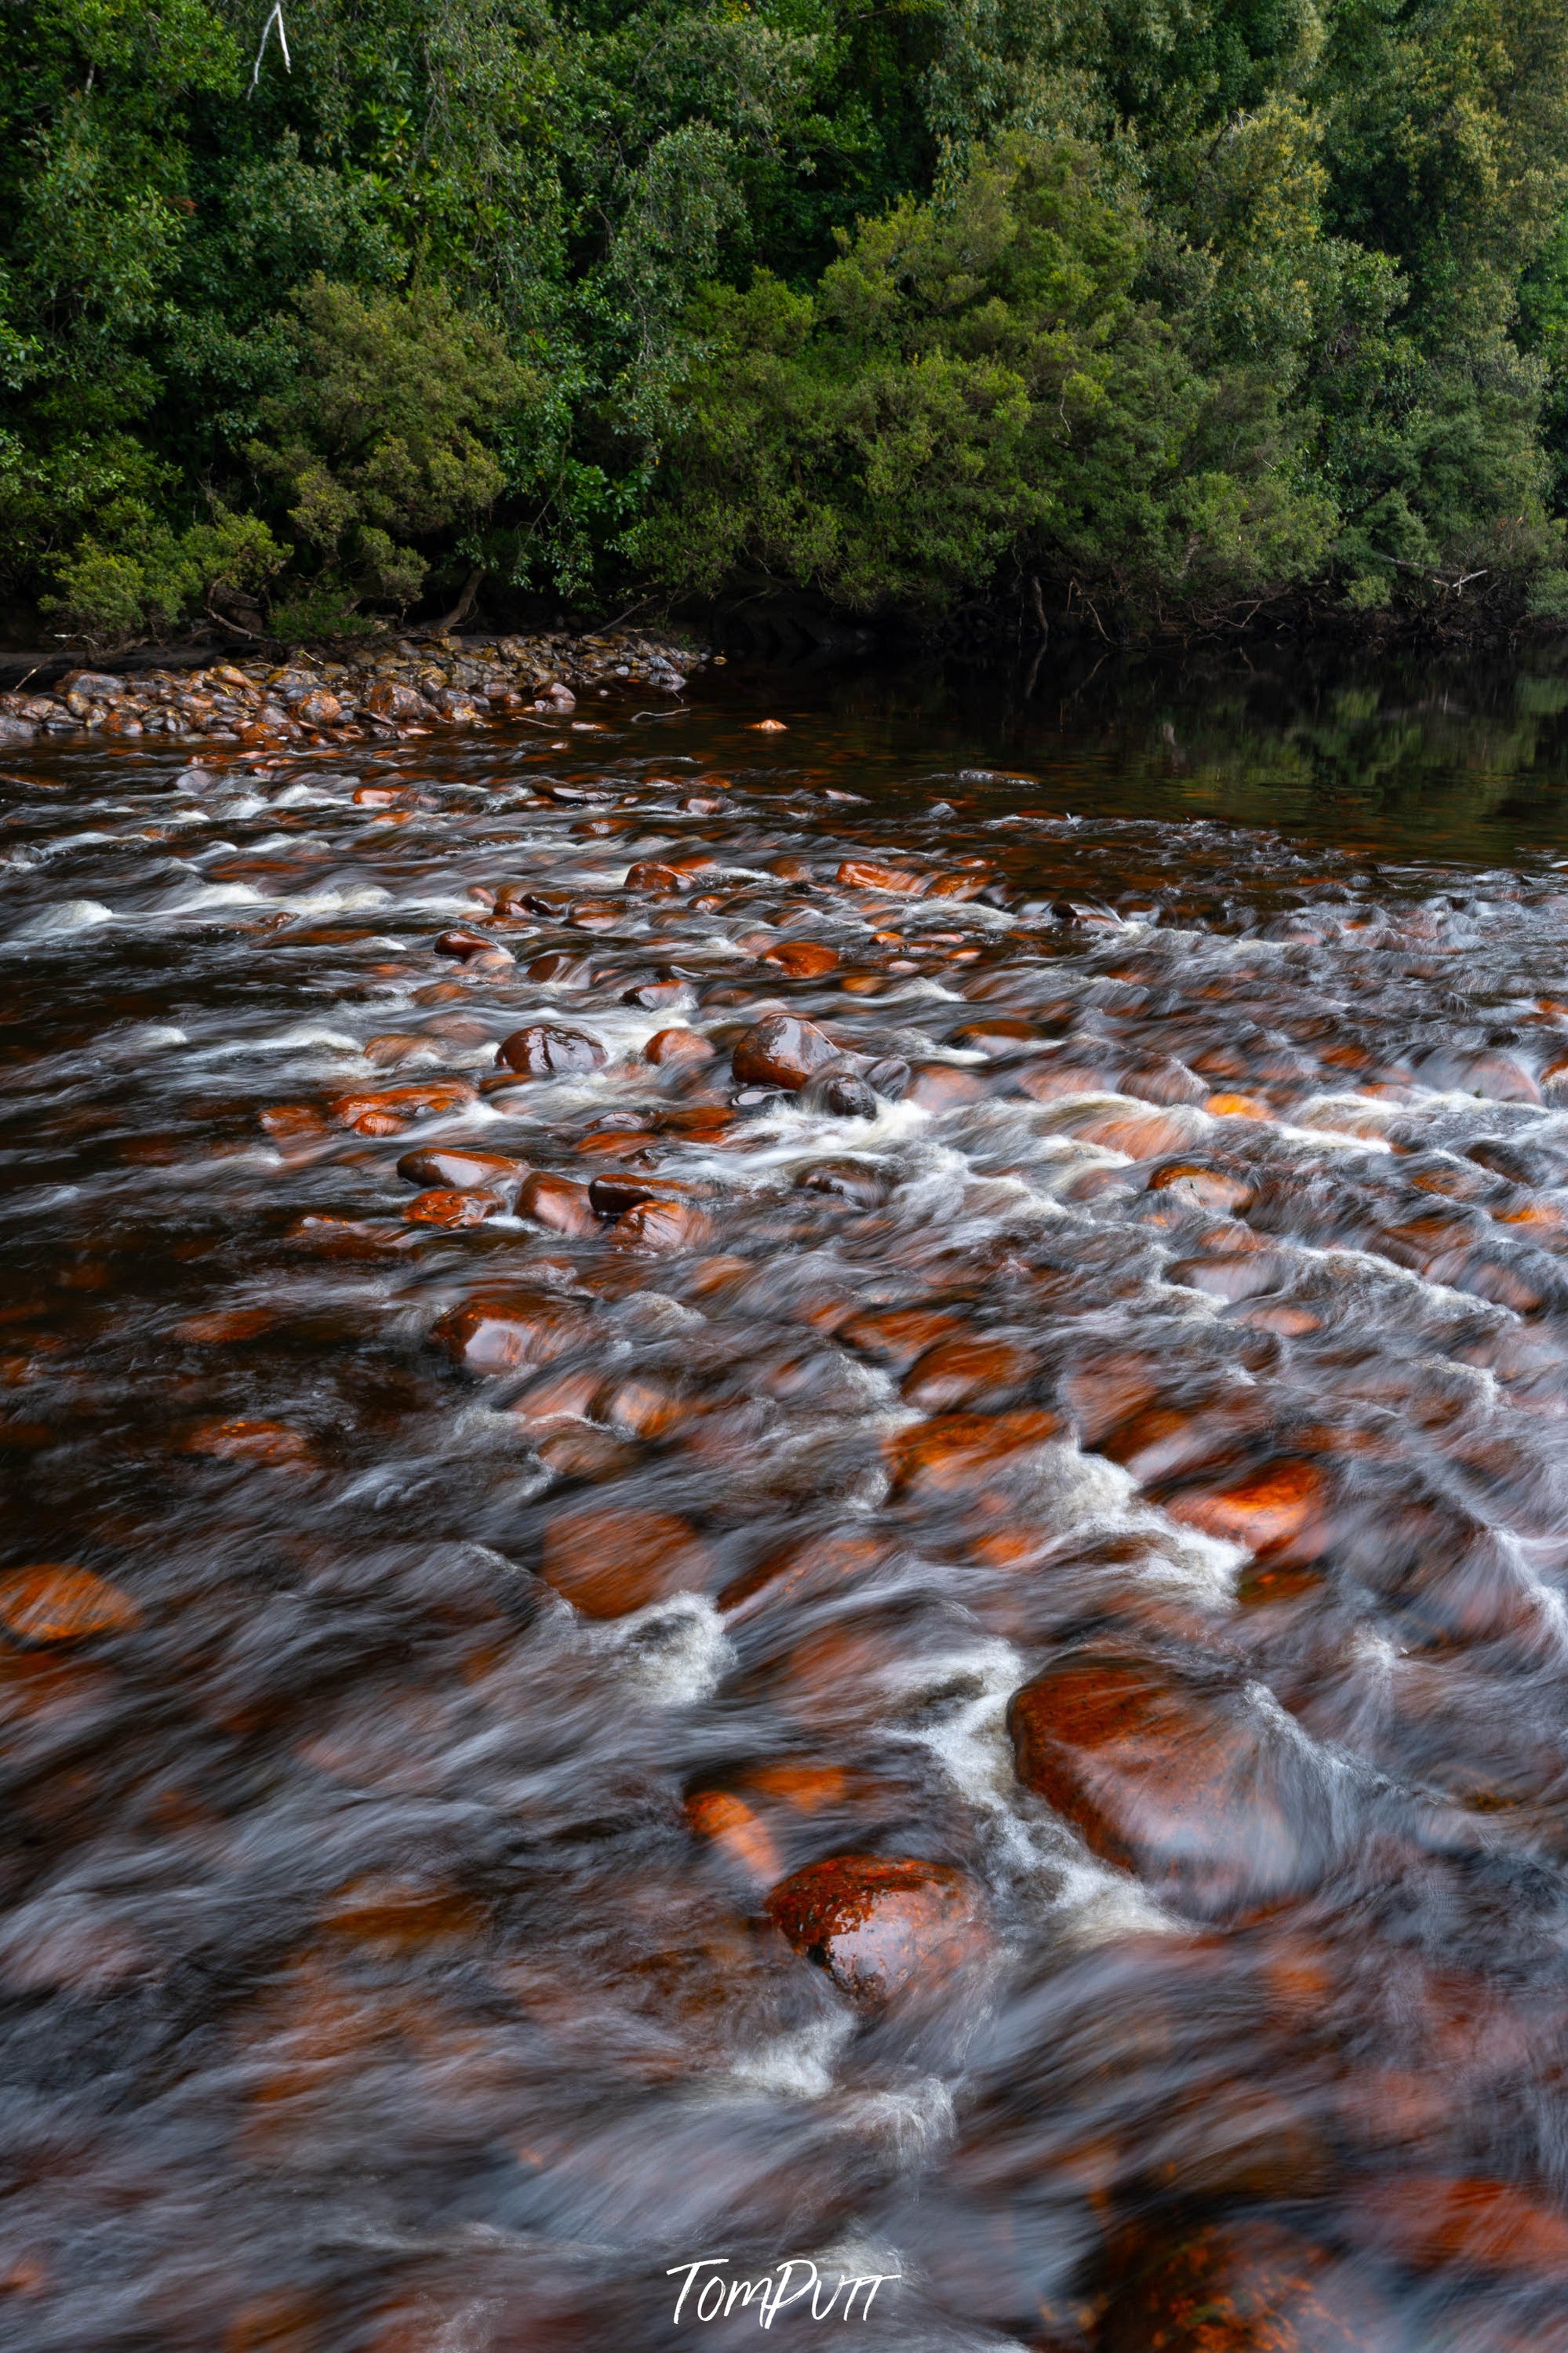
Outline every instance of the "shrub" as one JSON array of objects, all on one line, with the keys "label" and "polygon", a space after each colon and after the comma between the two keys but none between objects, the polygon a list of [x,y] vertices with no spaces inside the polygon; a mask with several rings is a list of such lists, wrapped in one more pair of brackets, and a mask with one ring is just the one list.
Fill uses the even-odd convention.
[{"label": "shrub", "polygon": [[458,311],[443,285],[418,286],[405,294],[366,293],[317,277],[295,295],[295,370],[289,387],[261,403],[263,435],[249,448],[254,464],[283,488],[293,529],[320,565],[321,589],[345,612],[365,599],[403,608],[417,596],[430,561],[414,543],[469,529],[489,511],[503,486],[500,465],[481,435],[521,398],[527,382],[493,329]]},{"label": "shrub", "polygon": [[804,578],[848,606],[939,611],[988,578],[1005,554],[1142,614],[1162,603],[1263,594],[1312,568],[1328,543],[1331,511],[1307,480],[1267,382],[1239,367],[1201,372],[1170,324],[1134,290],[1148,236],[1132,192],[1105,180],[1083,145],[1016,139],[973,164],[925,206],[907,200],[859,228],[807,297],[761,273],[747,291],[714,290],[692,318],[703,352],[681,394],[642,552],[665,582],[713,587],[731,576]]},{"label": "shrub", "polygon": [[287,555],[260,520],[216,507],[211,518],[177,534],[132,501],[109,519],[114,540],[87,534],[54,568],[55,590],[40,600],[43,608],[78,635],[105,645],[165,634],[184,618],[210,609],[216,592],[257,592],[284,564]]}]

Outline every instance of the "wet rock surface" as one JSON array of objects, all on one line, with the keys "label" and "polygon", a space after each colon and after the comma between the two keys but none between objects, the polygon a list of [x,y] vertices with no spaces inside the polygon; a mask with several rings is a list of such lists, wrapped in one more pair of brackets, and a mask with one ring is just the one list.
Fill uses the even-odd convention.
[{"label": "wet rock surface", "polygon": [[840,1855],[813,1865],[772,1889],[766,1902],[768,1915],[795,1949],[821,1967],[837,1988],[861,2006],[879,2006],[919,1987],[932,1992],[945,1975],[971,1957],[980,1941],[975,1894],[959,1872],[915,1860]]},{"label": "wet rock surface", "polygon": [[640,686],[666,697],[682,692],[689,671],[705,667],[707,652],[641,631],[574,637],[560,631],[535,636],[374,639],[347,653],[298,649],[283,661],[245,659],[190,669],[67,671],[41,690],[0,691],[0,741],[9,745],[95,733],[237,743],[257,746],[388,739],[506,719],[527,706],[548,721],[566,721],[578,704],[573,688],[604,693]]},{"label": "wet rock surface", "polygon": [[1015,2343],[1062,2353],[1566,2353],[1568,1907],[1568,892],[1550,855],[1445,857],[1427,823],[1341,845],[1205,816],[1179,773],[1132,789],[1058,744],[1026,776],[933,736],[705,689],[679,705],[624,642],[405,649],[384,668],[225,665],[168,683],[86,674],[0,706],[0,1105],[8,1180],[0,1228],[0,1460],[10,1476],[0,1583],[1,2309],[26,2353],[666,2345],[677,2263],[724,2253],[742,2277],[794,2256],[889,2278],[859,2335],[940,2353]]},{"label": "wet rock surface", "polygon": [[1289,1763],[1237,1694],[1185,1683],[1153,1659],[1089,1648],[1068,1654],[1014,1696],[1008,1715],[1019,1778],[1048,1799],[1103,1860],[1131,1868],[1178,1909],[1221,1915],[1302,1888],[1311,1870],[1310,1791],[1289,1791]]},{"label": "wet rock surface", "polygon": [[1152,2263],[1132,2286],[1113,2300],[1101,2337],[1106,2353],[1395,2353],[1407,2340],[1388,2306],[1345,2265],[1335,2265],[1329,2252],[1282,2229],[1255,2222],[1202,2230]]}]

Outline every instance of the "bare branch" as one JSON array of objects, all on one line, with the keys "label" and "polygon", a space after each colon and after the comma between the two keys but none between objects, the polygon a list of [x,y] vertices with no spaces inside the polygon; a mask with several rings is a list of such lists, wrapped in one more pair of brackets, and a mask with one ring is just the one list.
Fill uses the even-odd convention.
[{"label": "bare branch", "polygon": [[286,70],[291,74],[291,66],[281,0],[274,0],[274,5],[264,25],[254,63],[251,79],[247,93],[247,100],[253,95],[258,85],[260,69],[273,26],[277,26],[279,43]]}]

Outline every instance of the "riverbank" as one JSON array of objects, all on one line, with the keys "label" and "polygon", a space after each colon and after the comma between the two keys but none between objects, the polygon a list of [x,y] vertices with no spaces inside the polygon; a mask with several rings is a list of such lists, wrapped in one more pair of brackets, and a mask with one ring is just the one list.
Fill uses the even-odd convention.
[{"label": "riverbank", "polygon": [[414,735],[440,727],[481,725],[492,718],[561,720],[574,712],[579,698],[641,688],[666,700],[679,697],[690,673],[719,657],[689,640],[635,628],[576,635],[563,632],[377,639],[359,649],[296,649],[281,662],[256,657],[146,670],[71,667],[44,686],[34,681],[0,694],[0,748],[51,738],[153,736],[258,746],[317,744]]}]

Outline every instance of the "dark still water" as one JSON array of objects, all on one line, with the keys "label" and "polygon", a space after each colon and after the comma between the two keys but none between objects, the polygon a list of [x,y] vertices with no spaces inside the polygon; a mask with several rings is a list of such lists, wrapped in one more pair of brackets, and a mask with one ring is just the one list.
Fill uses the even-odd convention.
[{"label": "dark still water", "polygon": [[790,2341],[1081,2353],[1556,2353],[1568,2347],[1568,695],[1555,678],[1301,687],[1238,673],[1016,691],[879,680],[717,686],[684,718],[603,701],[563,722],[265,756],[105,744],[13,754],[2,786],[4,1559],[0,1576],[0,2336],[34,2353],[501,2353]]}]

